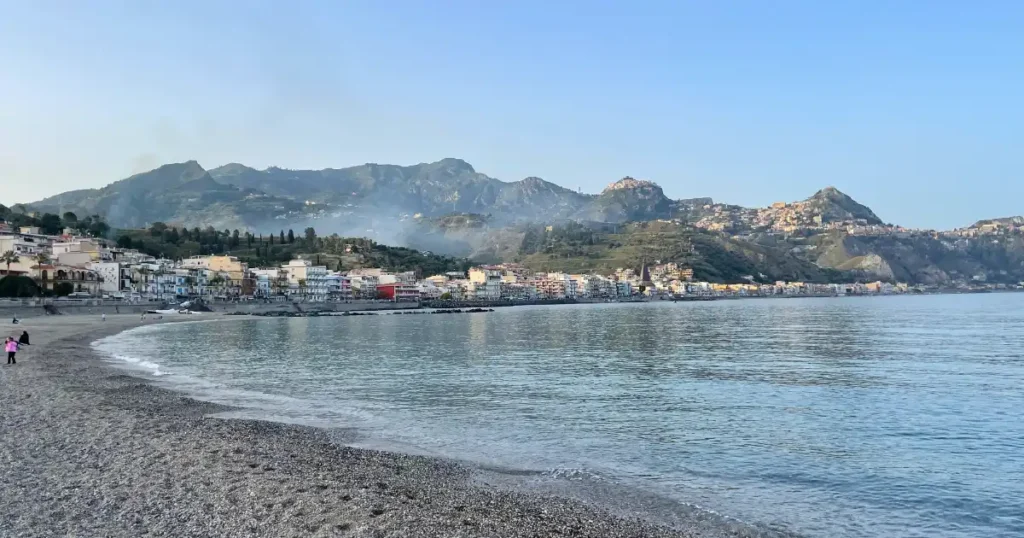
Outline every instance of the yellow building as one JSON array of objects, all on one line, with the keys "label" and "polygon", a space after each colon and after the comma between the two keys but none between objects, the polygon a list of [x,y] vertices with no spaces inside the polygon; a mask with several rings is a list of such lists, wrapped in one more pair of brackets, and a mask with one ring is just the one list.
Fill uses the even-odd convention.
[{"label": "yellow building", "polygon": [[443,287],[449,279],[446,275],[434,275],[425,279],[423,279],[432,283],[437,287]]},{"label": "yellow building", "polygon": [[502,278],[502,273],[498,270],[485,267],[474,267],[469,270],[468,274],[470,282],[477,283],[486,283],[490,281],[500,281]]},{"label": "yellow building", "polygon": [[186,269],[203,269],[223,275],[233,283],[240,284],[244,278],[247,268],[246,264],[242,263],[235,256],[215,255],[209,256],[194,256],[182,261],[182,267]]}]

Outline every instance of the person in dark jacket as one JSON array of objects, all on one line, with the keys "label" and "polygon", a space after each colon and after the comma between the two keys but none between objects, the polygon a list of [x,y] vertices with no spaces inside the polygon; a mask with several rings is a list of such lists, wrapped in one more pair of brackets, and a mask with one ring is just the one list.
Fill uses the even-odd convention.
[{"label": "person in dark jacket", "polygon": [[22,345],[30,345],[30,341],[28,332],[27,331],[23,331],[23,332],[19,339],[19,344]]}]

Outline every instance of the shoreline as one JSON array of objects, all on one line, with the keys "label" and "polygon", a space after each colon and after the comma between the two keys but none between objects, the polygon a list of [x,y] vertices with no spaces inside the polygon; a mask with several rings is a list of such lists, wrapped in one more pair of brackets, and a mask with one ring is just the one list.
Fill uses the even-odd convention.
[{"label": "shoreline", "polygon": [[[136,315],[110,316],[105,323],[92,316],[36,318],[10,328],[9,332],[28,330],[35,344],[20,352],[18,365],[4,367],[0,381],[7,405],[0,417],[0,431],[8,441],[0,445],[0,480],[7,486],[0,502],[0,527],[13,536],[70,535],[138,536],[164,535],[251,536],[637,536],[664,537],[759,536],[758,530],[708,524],[703,514],[684,517],[671,528],[615,514],[597,506],[562,496],[483,484],[470,466],[453,460],[345,447],[334,441],[345,434],[344,429],[325,429],[257,420],[215,417],[210,415],[231,411],[231,407],[200,401],[132,375],[100,358],[91,347],[93,341],[142,325]],[[219,315],[165,319],[150,324],[227,319]]]}]

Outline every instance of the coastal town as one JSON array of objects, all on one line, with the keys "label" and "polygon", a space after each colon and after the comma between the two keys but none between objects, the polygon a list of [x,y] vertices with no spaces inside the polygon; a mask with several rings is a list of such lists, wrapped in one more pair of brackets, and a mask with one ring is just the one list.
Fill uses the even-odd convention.
[{"label": "coastal town", "polygon": [[[5,275],[30,277],[45,294],[72,298],[121,300],[133,302],[198,299],[214,301],[283,300],[310,302],[369,300],[404,302],[417,301],[445,301],[481,303],[525,303],[549,301],[592,301],[766,297],[885,295],[933,291],[919,286],[881,281],[841,283],[780,282],[764,283],[751,276],[744,283],[719,283],[695,281],[692,267],[655,261],[633,268],[621,268],[611,274],[573,274],[562,272],[536,272],[515,263],[476,266],[465,270],[423,275],[414,271],[390,272],[380,268],[358,268],[339,272],[316,262],[316,257],[299,257],[272,267],[253,267],[231,255],[194,256],[183,259],[162,259],[69,229],[58,235],[47,235],[35,227],[23,227],[17,230],[0,230],[0,271]],[[991,289],[1010,289],[1022,287],[992,284]]]}]

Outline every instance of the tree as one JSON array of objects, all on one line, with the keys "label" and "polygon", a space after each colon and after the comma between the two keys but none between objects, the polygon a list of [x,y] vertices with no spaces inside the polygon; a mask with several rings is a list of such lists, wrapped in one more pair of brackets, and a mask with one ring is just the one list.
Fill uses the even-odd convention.
[{"label": "tree", "polygon": [[151,235],[155,237],[160,237],[168,228],[167,224],[157,221],[159,222],[155,222],[151,225],[149,230]]},{"label": "tree", "polygon": [[54,294],[60,297],[66,296],[70,294],[74,291],[74,285],[68,282],[57,282],[53,288]]},{"label": "tree", "polygon": [[99,215],[94,215],[87,218],[88,224],[86,230],[87,233],[95,237],[101,237],[106,236],[110,229],[109,225],[106,224]]},{"label": "tree", "polygon": [[294,233],[292,229],[289,229],[287,235],[287,239],[289,244],[293,244],[295,241],[295,237]]},{"label": "tree", "polygon": [[59,216],[51,213],[45,213],[39,220],[39,227],[44,234],[51,235],[56,235],[61,233],[63,229],[63,225]]},{"label": "tree", "polygon": [[45,265],[50,265],[51,261],[50,255],[44,252],[41,252],[32,257],[34,262],[35,260],[35,265],[31,268],[39,270]]},{"label": "tree", "polygon": [[179,232],[177,228],[171,228],[168,236],[168,240],[170,243],[177,244],[179,243],[181,238]]},{"label": "tree", "polygon": [[73,226],[78,223],[78,218],[76,214],[70,211],[69,211],[62,214],[62,219],[66,225],[74,227]]},{"label": "tree", "polygon": [[212,278],[208,280],[208,286],[215,289],[215,290],[219,290],[223,285],[225,281],[223,277],[219,274],[215,274]]},{"label": "tree", "polygon": [[444,301],[448,301],[452,300],[452,296],[451,292],[445,292],[441,294],[439,298]]},{"label": "tree", "polygon": [[305,240],[311,245],[316,238],[316,233],[314,227],[307,227],[304,232]]},{"label": "tree", "polygon": [[29,297],[38,296],[41,292],[38,285],[30,278],[26,276],[8,276],[0,277],[0,297]]},{"label": "tree", "polygon": [[280,240],[280,244],[282,244],[282,246],[285,242],[285,234],[283,230],[282,231],[281,229],[279,238]]},{"label": "tree", "polygon": [[0,257],[0,263],[6,264],[6,274],[9,275],[10,273],[10,265],[20,262],[20,258],[16,252],[12,251],[5,251]]},{"label": "tree", "polygon": [[341,259],[339,258],[337,262],[336,272],[342,272],[343,270],[343,264]]},{"label": "tree", "polygon": [[[273,245],[274,243],[274,234],[270,234],[269,237],[269,245]],[[268,253],[269,251],[269,246],[268,248]]]}]

